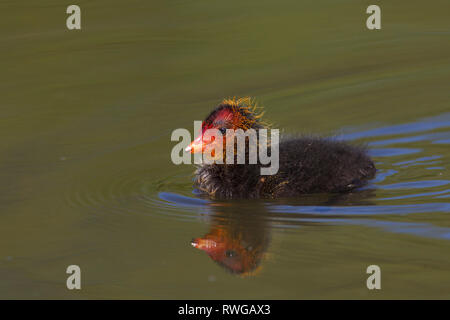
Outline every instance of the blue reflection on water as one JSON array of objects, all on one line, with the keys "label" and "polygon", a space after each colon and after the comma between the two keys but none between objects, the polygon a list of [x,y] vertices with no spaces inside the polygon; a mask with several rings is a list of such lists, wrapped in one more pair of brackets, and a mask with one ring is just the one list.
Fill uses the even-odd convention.
[{"label": "blue reflection on water", "polygon": [[428,223],[400,222],[382,221],[378,220],[358,219],[347,220],[337,219],[322,219],[300,218],[298,222],[307,223],[305,222],[324,223],[334,225],[354,225],[371,227],[380,228],[387,232],[407,234],[424,237],[450,240],[450,228],[442,227],[438,227]]},{"label": "blue reflection on water", "polygon": [[403,155],[418,153],[422,152],[424,150],[417,148],[375,148],[369,150],[369,155],[373,157],[389,157]]},{"label": "blue reflection on water", "polygon": [[[450,127],[450,113],[446,113],[441,115],[424,119],[423,120],[411,123],[387,126],[365,131],[342,134],[340,138],[344,140],[353,140],[365,138],[383,136],[404,134],[434,130],[436,129]],[[415,137],[406,137],[403,139],[411,139],[415,140]]]},{"label": "blue reflection on water", "polygon": [[387,185],[380,185],[376,186],[376,188],[383,189],[417,189],[437,187],[446,185],[450,183],[450,181],[446,180],[426,180],[422,181],[415,181],[399,183]]},{"label": "blue reflection on water", "polygon": [[305,206],[277,205],[269,207],[272,212],[285,213],[310,214],[326,214],[329,216],[355,216],[368,215],[372,216],[379,215],[403,215],[417,213],[437,212],[450,213],[450,203],[441,203],[436,203],[415,204],[405,205],[380,205],[358,206]]}]

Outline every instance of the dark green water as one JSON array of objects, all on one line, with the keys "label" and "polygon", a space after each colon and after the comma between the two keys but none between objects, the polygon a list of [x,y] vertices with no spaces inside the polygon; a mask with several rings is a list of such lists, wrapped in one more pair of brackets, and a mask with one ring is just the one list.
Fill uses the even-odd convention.
[{"label": "dark green water", "polygon": [[[68,1],[4,1],[0,1],[0,298],[179,298],[183,299],[250,298],[290,299],[327,298],[450,298],[450,179],[448,171],[450,152],[450,1],[377,1],[382,10],[382,30],[370,31],[365,28],[367,1],[95,1],[77,1],[82,11],[82,31],[68,31],[65,24]],[[177,128],[193,129],[193,120],[201,120],[225,96],[253,96],[265,107],[267,118],[285,132],[317,133],[369,144],[379,172],[367,188],[338,200],[315,195],[288,201],[214,201],[199,198],[191,190],[192,166],[175,166],[170,160],[170,133]],[[257,271],[239,277],[216,263],[205,253],[191,246],[191,239],[219,233],[228,241],[257,248],[249,262],[258,265]],[[82,290],[70,292],[66,287],[66,267],[75,263],[82,269]],[[368,291],[366,268],[373,263],[382,267],[382,290]]]}]

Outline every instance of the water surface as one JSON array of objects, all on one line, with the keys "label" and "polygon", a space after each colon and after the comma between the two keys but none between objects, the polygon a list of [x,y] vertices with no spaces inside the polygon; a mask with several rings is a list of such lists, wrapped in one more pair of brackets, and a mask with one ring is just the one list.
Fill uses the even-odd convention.
[{"label": "water surface", "polygon": [[[381,2],[383,22],[380,32],[365,29],[365,9],[370,3],[353,0],[345,1],[195,1],[146,2],[136,1],[79,1],[82,14],[82,31],[67,31],[65,24],[67,2],[45,1],[0,2],[0,59],[1,63],[0,102],[0,298],[174,298],[178,299],[255,298],[286,299],[331,298],[450,298],[450,177],[448,172],[450,152],[450,45],[449,2],[445,0]],[[178,127],[193,130],[193,120],[200,120],[225,96],[254,96],[266,110],[266,117],[285,132],[317,133],[368,145],[379,172],[367,186],[349,195],[310,195],[288,200],[219,201],[201,197],[192,191],[192,166],[176,166],[170,162],[171,132]],[[382,290],[376,292],[366,289],[366,268],[373,263],[382,269]],[[73,263],[82,269],[82,291],[66,290],[66,268]],[[199,244],[222,243],[221,250],[199,249]]]}]

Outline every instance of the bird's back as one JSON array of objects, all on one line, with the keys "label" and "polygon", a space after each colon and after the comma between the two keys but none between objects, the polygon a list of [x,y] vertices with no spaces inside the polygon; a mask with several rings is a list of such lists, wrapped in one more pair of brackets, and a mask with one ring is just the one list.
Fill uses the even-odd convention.
[{"label": "bird's back", "polygon": [[273,197],[290,197],[305,193],[328,192],[345,192],[364,185],[368,179],[374,177],[376,170],[374,165],[367,153],[367,149],[363,146],[357,146],[329,138],[300,137],[287,139],[280,142],[279,151],[279,170],[276,175],[267,177],[263,192]]}]

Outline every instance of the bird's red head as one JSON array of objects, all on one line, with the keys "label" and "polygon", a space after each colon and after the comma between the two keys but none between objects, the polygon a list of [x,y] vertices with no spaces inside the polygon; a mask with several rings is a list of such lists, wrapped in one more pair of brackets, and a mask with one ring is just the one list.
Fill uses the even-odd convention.
[{"label": "bird's red head", "polygon": [[226,141],[226,129],[232,129],[234,130],[241,129],[245,131],[249,129],[259,129],[265,127],[261,120],[262,114],[251,98],[238,98],[226,99],[209,114],[203,122],[200,134],[185,150],[187,152],[196,153],[205,151],[206,147],[213,147],[215,142],[212,136],[212,140],[206,137],[207,129],[217,129],[223,137],[223,146],[225,149]]}]

